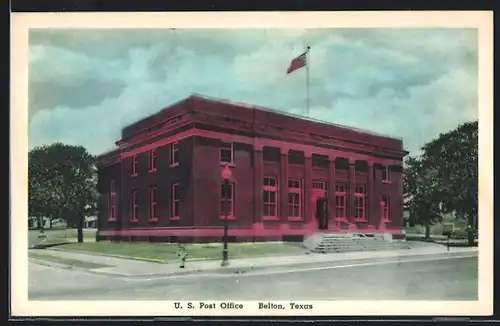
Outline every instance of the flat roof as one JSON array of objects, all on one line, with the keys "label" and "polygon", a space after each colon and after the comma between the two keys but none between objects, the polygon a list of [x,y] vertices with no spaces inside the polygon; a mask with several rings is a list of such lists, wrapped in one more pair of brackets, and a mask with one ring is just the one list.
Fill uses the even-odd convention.
[{"label": "flat roof", "polygon": [[114,155],[118,155],[120,154],[119,147],[115,147],[112,149],[110,149],[101,153],[96,156],[101,159],[107,156],[113,157]]},{"label": "flat roof", "polygon": [[[253,110],[258,110],[292,118],[300,120],[308,121],[329,126],[331,126],[342,129],[390,139],[402,141],[402,138],[392,135],[374,132],[370,130],[338,124],[326,121],[308,117],[303,115],[291,113],[283,110],[270,108],[258,105],[235,101],[203,95],[204,94],[194,93],[189,96],[173,103],[163,108],[157,112],[149,115],[129,125],[122,127],[122,131],[127,128],[132,127],[137,124],[145,121],[155,116],[158,116],[176,104],[187,100],[190,98],[196,98],[217,103],[222,103]],[[115,152],[119,151],[119,147],[116,147],[98,155],[101,159],[102,158]],[[147,126],[144,130],[149,128]]]},{"label": "flat roof", "polygon": [[395,139],[396,140],[402,140],[402,138],[396,136],[374,132],[369,130],[360,128],[337,124],[322,120],[312,118],[301,115],[288,112],[283,110],[273,109],[257,105],[223,99],[211,97],[199,94],[193,94],[192,96],[216,102],[229,104],[231,105],[238,106],[250,109],[253,109],[265,111],[289,117],[313,122],[328,125],[347,130],[350,130],[376,136]]}]

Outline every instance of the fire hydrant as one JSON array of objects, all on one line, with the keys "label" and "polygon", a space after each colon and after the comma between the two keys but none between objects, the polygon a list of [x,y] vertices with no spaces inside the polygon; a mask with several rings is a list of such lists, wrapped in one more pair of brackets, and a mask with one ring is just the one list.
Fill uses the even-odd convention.
[{"label": "fire hydrant", "polygon": [[185,262],[187,258],[188,254],[184,251],[184,248],[180,247],[179,247],[177,251],[177,256],[179,257],[180,267],[180,268],[184,268],[185,266]]}]

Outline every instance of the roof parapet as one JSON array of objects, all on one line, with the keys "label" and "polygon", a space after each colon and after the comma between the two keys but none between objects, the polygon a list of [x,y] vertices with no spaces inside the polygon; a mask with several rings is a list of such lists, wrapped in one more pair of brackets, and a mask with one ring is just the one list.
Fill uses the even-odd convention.
[{"label": "roof parapet", "polygon": [[375,132],[365,129],[354,127],[333,123],[326,121],[312,118],[301,115],[288,112],[283,110],[273,109],[257,105],[253,105],[241,102],[233,101],[225,99],[221,99],[207,96],[199,94],[193,94],[192,96],[212,101],[217,102],[244,107],[249,109],[253,109],[275,113],[281,115],[287,116],[293,118],[328,125],[347,130],[351,130],[375,136],[390,138],[401,141],[403,140],[401,137],[380,133]]}]

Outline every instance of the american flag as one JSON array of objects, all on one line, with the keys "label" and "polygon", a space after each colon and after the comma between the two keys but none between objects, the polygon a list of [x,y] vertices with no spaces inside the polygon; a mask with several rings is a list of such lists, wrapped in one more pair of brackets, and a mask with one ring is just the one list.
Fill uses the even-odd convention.
[{"label": "american flag", "polygon": [[297,57],[292,60],[287,70],[287,74],[289,74],[294,71],[300,68],[305,66],[307,63],[307,52],[304,53]]}]

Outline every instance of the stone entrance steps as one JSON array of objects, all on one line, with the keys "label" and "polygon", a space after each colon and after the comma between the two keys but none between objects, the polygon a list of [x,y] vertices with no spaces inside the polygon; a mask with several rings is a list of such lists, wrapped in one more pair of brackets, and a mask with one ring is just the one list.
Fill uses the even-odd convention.
[{"label": "stone entrance steps", "polygon": [[358,233],[325,233],[323,234],[315,234],[310,236],[304,240],[304,245],[311,251],[317,253],[353,252],[356,251],[370,251],[408,249],[410,248],[405,241],[393,240],[390,235],[374,234],[367,236],[366,234]]}]

